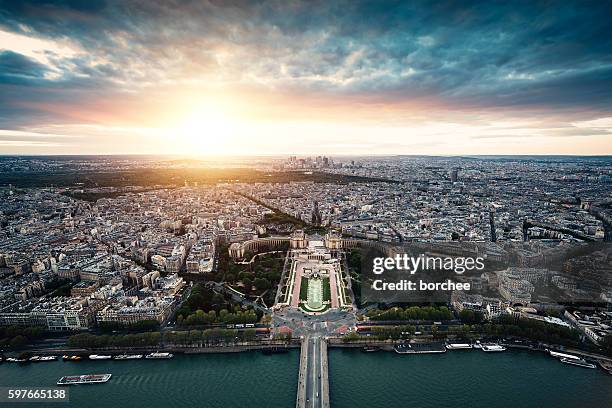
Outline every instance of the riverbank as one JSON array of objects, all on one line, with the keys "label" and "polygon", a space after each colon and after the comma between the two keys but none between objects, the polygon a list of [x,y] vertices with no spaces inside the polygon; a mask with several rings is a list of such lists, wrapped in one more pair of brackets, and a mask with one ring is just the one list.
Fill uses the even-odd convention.
[{"label": "riverbank", "polygon": [[[300,349],[300,339],[294,339],[289,342],[283,341],[248,342],[201,346],[171,346],[128,348],[113,348],[95,349],[73,348],[43,348],[39,349],[31,348],[23,351],[35,355],[55,355],[74,354],[78,355],[97,354],[108,354],[112,355],[127,354],[145,354],[158,351],[176,354],[207,354],[230,353],[242,353],[251,351],[283,349]],[[523,342],[524,343],[501,342],[506,348],[523,349],[539,352],[545,352],[550,349],[577,355],[594,361],[601,365],[601,363],[612,365],[612,358],[607,356],[573,348],[566,348],[556,345],[548,345]],[[394,351],[394,346],[404,342],[400,340],[363,340],[344,342],[342,337],[327,338],[329,348],[362,348],[367,345],[379,347],[382,351]],[[20,355],[21,351],[10,351],[4,353],[4,357],[16,357]],[[419,343],[430,343],[424,340]]]},{"label": "riverbank", "polygon": [[[485,353],[478,350],[407,356],[389,352],[364,353],[354,347],[334,347],[329,349],[329,379],[330,405],[335,408],[398,408],[416,406],[425,408],[464,407],[478,408],[533,407],[554,406],[558,408],[573,408],[579,406],[604,407],[609,405],[609,391],[612,387],[612,377],[599,372],[566,365],[544,354],[515,349],[500,353]],[[204,406],[208,408],[281,407],[295,406],[299,366],[299,350],[293,349],[286,353],[269,355],[258,352],[224,354],[177,355],[171,360],[112,360],[68,362],[61,361],[36,364],[0,364],[0,375],[4,386],[54,387],[60,376],[90,373],[113,373],[112,379],[106,384],[70,387],[70,403],[65,406],[101,408],[113,408],[119,405],[142,406],[153,408],[172,406]],[[11,406],[24,407],[23,402]]]},{"label": "riverbank", "polygon": [[289,343],[285,342],[248,343],[201,346],[169,346],[147,347],[133,347],[127,348],[123,347],[105,348],[67,348],[63,347],[59,348],[30,348],[19,351],[8,351],[3,354],[7,357],[16,357],[25,352],[30,354],[43,355],[54,355],[75,354],[79,355],[90,354],[108,354],[112,355],[127,354],[145,354],[153,352],[166,352],[176,354],[206,354],[229,353],[237,353],[262,350],[287,349],[296,349],[300,347],[300,341],[297,339]]},{"label": "riverbank", "polygon": [[[513,343],[501,341],[500,344],[508,348],[528,350],[530,351],[543,352],[550,350],[562,351],[567,353],[574,354],[594,360],[598,362],[601,361],[612,364],[612,357],[607,356],[573,348],[566,348],[556,345],[547,345],[543,344],[539,346]],[[403,343],[403,340],[398,340],[394,341],[388,340],[375,340],[359,341],[343,342],[341,338],[329,339],[329,347],[340,348],[362,348],[365,346],[373,346],[378,347],[384,351],[393,351],[395,345]]]}]

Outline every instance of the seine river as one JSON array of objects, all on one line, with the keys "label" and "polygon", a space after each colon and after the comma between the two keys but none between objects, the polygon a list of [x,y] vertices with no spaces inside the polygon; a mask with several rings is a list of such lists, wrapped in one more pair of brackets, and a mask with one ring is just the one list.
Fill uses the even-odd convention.
[{"label": "seine river", "polygon": [[[610,407],[612,400],[612,377],[599,370],[591,370],[565,365],[541,353],[522,351],[509,351],[501,353],[485,353],[478,350],[449,352],[443,355],[397,355],[393,353],[363,353],[357,350],[330,349],[329,355],[331,402],[332,408],[455,407]],[[107,384],[70,386],[70,404],[12,404],[16,407],[66,406],[115,408],[125,406],[158,408],[174,406],[211,408],[244,407],[286,408],[295,406],[299,352],[295,350],[289,353],[266,356],[259,353],[221,354],[178,356],[170,360],[53,362],[21,365],[6,363],[0,364],[0,386],[36,386],[53,387],[58,378],[64,375],[95,373],[112,373],[113,377]]]}]

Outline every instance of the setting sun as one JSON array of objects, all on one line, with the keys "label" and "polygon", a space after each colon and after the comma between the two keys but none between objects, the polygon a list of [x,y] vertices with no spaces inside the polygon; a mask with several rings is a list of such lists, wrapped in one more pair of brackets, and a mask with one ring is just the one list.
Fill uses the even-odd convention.
[{"label": "setting sun", "polygon": [[183,146],[185,153],[189,154],[204,155],[214,155],[227,154],[231,153],[231,146],[235,144],[235,140],[238,136],[239,126],[238,120],[232,117],[225,111],[217,106],[209,105],[205,105],[195,109],[172,129]]}]

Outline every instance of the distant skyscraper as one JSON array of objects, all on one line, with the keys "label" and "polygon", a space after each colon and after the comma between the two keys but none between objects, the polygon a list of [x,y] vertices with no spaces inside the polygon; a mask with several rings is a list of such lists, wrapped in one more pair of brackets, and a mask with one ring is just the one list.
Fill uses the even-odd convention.
[{"label": "distant skyscraper", "polygon": [[457,168],[453,168],[451,172],[451,182],[457,182],[458,180],[458,175],[459,169]]}]

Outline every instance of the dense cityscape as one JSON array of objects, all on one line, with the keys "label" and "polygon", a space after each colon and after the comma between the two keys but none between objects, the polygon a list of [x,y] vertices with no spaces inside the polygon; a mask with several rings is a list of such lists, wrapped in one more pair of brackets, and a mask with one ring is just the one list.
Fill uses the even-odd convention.
[{"label": "dense cityscape", "polygon": [[[467,158],[383,157],[335,158],[322,157],[245,159],[242,166],[271,179],[267,182],[226,178],[231,168],[211,168],[212,163],[157,157],[156,168],[177,170],[173,180],[148,180],[140,185],[125,184],[126,176],[148,171],[152,158],[73,158],[3,157],[3,184],[0,190],[0,322],[5,360],[24,361],[49,354],[82,350],[172,352],[233,348],[237,350],[267,349],[276,352],[302,343],[302,358],[320,362],[301,364],[297,406],[328,406],[326,371],[320,371],[315,382],[308,380],[312,367],[325,367],[327,346],[350,345],[375,349],[390,348],[398,353],[446,351],[459,344],[490,341],[496,347],[579,349],[590,360],[610,369],[603,355],[611,353],[612,325],[612,271],[609,247],[612,163],[606,158],[471,157]],[[516,255],[520,261],[474,277],[461,277],[478,291],[453,291],[446,302],[402,303],[392,299],[374,304],[362,298],[362,285],[367,285],[363,255],[370,250],[388,254],[408,245],[443,247],[453,242],[465,250],[480,245],[489,260],[506,261]],[[550,262],[569,245],[590,245],[603,244],[588,256],[566,260],[557,268]],[[83,179],[66,181],[66,169]],[[44,339],[52,339],[51,348],[44,347]],[[114,172],[115,179],[105,179],[106,172]]]}]

